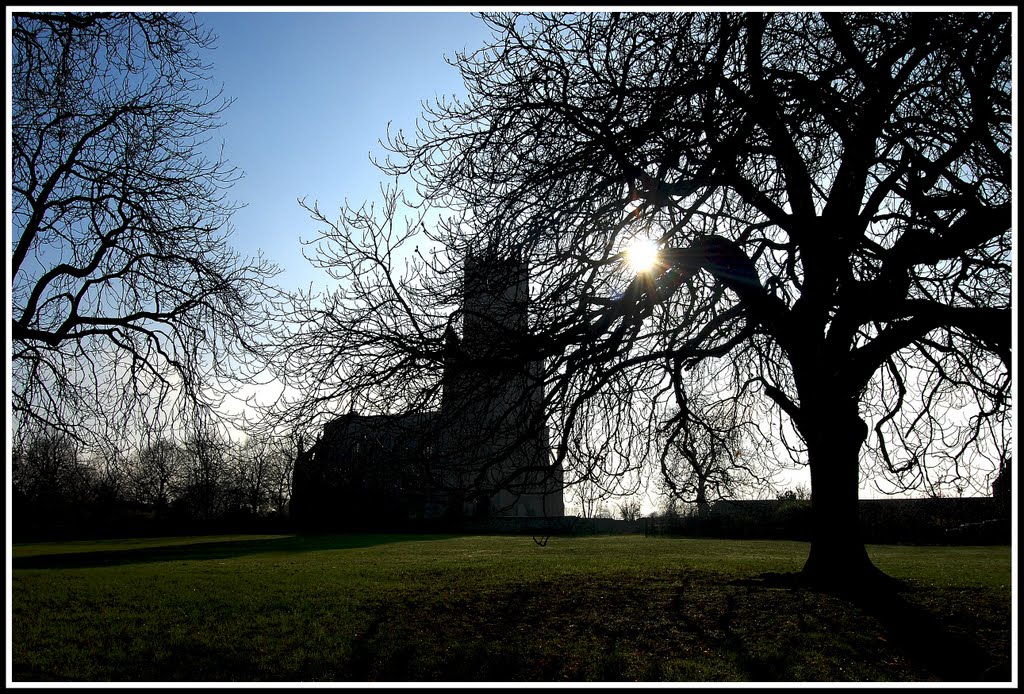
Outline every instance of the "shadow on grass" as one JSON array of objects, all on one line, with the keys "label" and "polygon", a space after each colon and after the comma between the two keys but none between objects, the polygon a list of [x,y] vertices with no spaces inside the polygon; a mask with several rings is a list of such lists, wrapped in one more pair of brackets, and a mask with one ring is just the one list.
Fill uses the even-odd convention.
[{"label": "shadow on grass", "polygon": [[159,562],[218,560],[271,552],[296,553],[363,548],[399,542],[443,539],[448,536],[373,534],[333,535],[298,535],[272,538],[244,539],[208,542],[198,541],[190,543],[151,547],[48,554],[13,558],[13,569],[53,569],[101,567]]},{"label": "shadow on grass", "polygon": [[731,582],[735,584],[791,589],[810,589],[828,592],[849,602],[877,620],[885,629],[891,643],[943,681],[956,682],[1011,681],[1012,676],[1009,659],[995,659],[966,634],[957,633],[932,612],[907,599],[904,594],[920,589],[904,581],[893,579],[886,584],[877,583],[866,589],[838,589],[830,590],[808,586],[800,573],[774,573],[770,572],[753,579],[741,579]]},{"label": "shadow on grass", "polygon": [[969,635],[957,633],[930,611],[910,601],[893,590],[874,596],[857,596],[852,599],[859,607],[879,620],[890,634],[891,640],[944,681],[1008,681],[1011,677],[1009,661],[995,662]]}]

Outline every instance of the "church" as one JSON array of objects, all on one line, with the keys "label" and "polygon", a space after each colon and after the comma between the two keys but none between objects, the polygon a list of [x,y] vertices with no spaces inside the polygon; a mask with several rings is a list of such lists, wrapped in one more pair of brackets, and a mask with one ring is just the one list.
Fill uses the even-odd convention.
[{"label": "church", "polygon": [[550,518],[564,516],[561,469],[551,465],[551,452],[543,409],[543,363],[525,358],[516,349],[528,332],[528,267],[522,261],[486,255],[466,258],[462,286],[462,335],[450,327],[445,335],[440,409],[399,414],[367,415],[351,412],[327,422],[320,440],[295,463],[291,515],[299,523],[318,526],[434,518],[531,517]]}]

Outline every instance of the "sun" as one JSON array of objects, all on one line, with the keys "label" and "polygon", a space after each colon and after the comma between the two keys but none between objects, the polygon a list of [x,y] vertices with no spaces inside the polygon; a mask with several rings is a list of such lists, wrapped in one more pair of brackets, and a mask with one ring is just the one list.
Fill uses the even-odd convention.
[{"label": "sun", "polygon": [[648,239],[637,239],[626,249],[626,260],[629,266],[637,273],[647,272],[652,270],[657,260],[657,247],[655,243]]}]

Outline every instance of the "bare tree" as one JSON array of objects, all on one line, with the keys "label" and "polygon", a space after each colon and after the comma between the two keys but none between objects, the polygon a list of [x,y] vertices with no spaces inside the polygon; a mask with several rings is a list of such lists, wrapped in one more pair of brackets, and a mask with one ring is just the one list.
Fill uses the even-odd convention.
[{"label": "bare tree", "polygon": [[[404,222],[397,207],[345,209],[336,222],[312,208],[324,228],[315,255],[344,285],[324,302],[300,301],[293,318],[305,327],[292,340],[279,372],[313,374],[319,383],[298,414],[327,416],[359,398],[389,408],[417,407],[437,396],[445,332],[458,316],[453,285],[462,257],[480,248],[528,259],[531,273],[530,338],[518,346],[522,358],[545,360],[543,400],[557,452],[552,466],[570,461],[575,433],[600,418],[619,423],[638,411],[652,428],[693,367],[726,363],[737,371],[732,394],[782,454],[810,467],[815,531],[803,576],[812,582],[866,585],[881,575],[868,558],[858,528],[858,489],[862,466],[906,485],[916,484],[939,456],[966,462],[961,477],[993,472],[1006,444],[1011,378],[1011,102],[1010,15],[1003,13],[553,13],[485,15],[494,40],[476,52],[454,57],[470,95],[464,100],[441,100],[426,109],[415,137],[394,133],[383,171],[414,183],[423,201]],[[657,242],[659,263],[648,271],[627,266],[626,251],[639,238]]]},{"label": "bare tree", "polygon": [[112,521],[131,495],[130,469],[131,465],[130,453],[122,446],[123,441],[112,441],[108,439],[94,449],[86,460],[90,472],[91,500],[98,520]]},{"label": "bare tree", "polygon": [[655,516],[665,520],[675,522],[690,512],[679,499],[669,491],[669,493],[661,493],[658,506]]},{"label": "bare tree", "polygon": [[[580,414],[573,420],[565,453],[563,481],[569,497],[584,517],[594,518],[611,503],[619,509],[622,505],[613,499],[631,499],[641,491],[654,463],[655,441],[647,437],[650,408],[629,397],[626,391],[612,395],[596,396],[581,407]],[[566,426],[565,422],[551,418],[557,428]]]},{"label": "bare tree", "polygon": [[229,101],[209,89],[209,67],[202,56],[214,40],[190,15],[171,13],[80,12],[14,12],[12,24],[12,237],[11,278],[12,400],[16,420],[43,423],[82,440],[119,432],[139,410],[164,415],[177,399],[191,405],[216,405],[224,384],[244,377],[245,346],[262,327],[268,280],[277,270],[263,259],[240,258],[228,245],[229,217],[236,207],[224,195],[239,174],[218,155],[210,140]]},{"label": "bare tree", "polygon": [[707,513],[713,500],[733,498],[756,491],[766,491],[773,488],[773,466],[765,461],[765,455],[748,445],[746,431],[757,431],[756,423],[743,420],[739,402],[736,398],[712,399],[697,389],[692,378],[685,383],[692,392],[676,389],[675,408],[660,427],[663,444],[659,458],[664,491],[682,502],[695,504],[698,513]]},{"label": "bare tree", "polygon": [[801,485],[797,485],[794,489],[787,490],[777,494],[777,499],[781,500],[796,501],[807,501],[811,498],[809,489],[805,486]]},{"label": "bare tree", "polygon": [[129,476],[132,497],[138,502],[152,507],[156,517],[161,518],[167,514],[171,503],[176,497],[184,481],[183,477],[185,470],[185,448],[169,437],[158,436],[141,447],[134,459]]},{"label": "bare tree", "polygon": [[283,514],[290,495],[291,480],[296,452],[286,439],[252,435],[244,443],[233,450],[233,484],[239,491],[243,509],[253,516],[263,515],[269,512]]},{"label": "bare tree", "polygon": [[191,519],[201,521],[213,520],[224,516],[232,505],[231,493],[237,491],[230,486],[230,461],[232,442],[209,418],[198,416],[193,422],[184,444],[185,454],[181,487],[176,500],[179,505]]},{"label": "bare tree", "polygon": [[607,509],[607,503],[612,497],[611,493],[593,477],[585,477],[567,486],[573,506],[580,516],[588,519],[601,517]]},{"label": "bare tree", "polygon": [[629,498],[617,503],[616,507],[622,519],[628,521],[635,521],[640,519],[642,514],[642,505],[639,499],[633,498]]},{"label": "bare tree", "polygon": [[269,482],[268,493],[271,510],[278,516],[283,516],[287,514],[292,493],[292,487],[295,465],[298,455],[298,447],[299,441],[291,437],[284,436],[273,439],[270,445],[271,475]]},{"label": "bare tree", "polygon": [[55,526],[80,519],[91,496],[91,471],[84,462],[81,451],[75,440],[60,431],[41,427],[20,431],[13,445],[11,475],[12,511],[17,521],[16,531],[21,532],[27,527]]}]

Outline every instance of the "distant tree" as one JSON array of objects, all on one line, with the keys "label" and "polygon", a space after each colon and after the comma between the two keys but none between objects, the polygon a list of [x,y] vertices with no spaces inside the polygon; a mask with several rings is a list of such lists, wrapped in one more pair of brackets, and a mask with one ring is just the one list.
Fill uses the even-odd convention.
[{"label": "distant tree", "polygon": [[668,520],[679,520],[686,512],[686,506],[676,497],[670,493],[668,494],[662,494],[658,509],[656,513],[657,517]]},{"label": "distant tree", "polygon": [[[621,505],[611,500],[618,498],[629,499],[639,492],[649,459],[650,444],[643,437],[643,414],[635,410],[631,413],[637,418],[632,420],[620,410],[617,417],[601,417],[598,412],[577,419],[566,454],[567,469],[563,479],[566,497],[582,516],[588,518],[601,517],[604,510],[610,518],[611,512],[607,507],[610,502],[617,510]],[[585,405],[588,411],[604,408],[605,401],[598,398]]]},{"label": "distant tree", "polygon": [[677,408],[662,426],[664,441],[660,457],[662,474],[666,491],[683,502],[695,504],[697,513],[707,513],[712,500],[727,498],[735,498],[745,491],[771,488],[771,473],[751,451],[744,448],[744,431],[753,428],[752,423],[741,420],[736,401],[730,399],[714,401],[701,397],[687,397],[681,389],[677,392]]},{"label": "distant tree", "polygon": [[60,431],[44,428],[37,428],[29,432],[24,432],[15,442],[12,455],[11,484],[14,522],[24,521],[37,526],[51,526],[80,517],[92,495],[91,472],[84,462],[77,441]]},{"label": "distant tree", "polygon": [[574,484],[569,485],[567,489],[571,505],[576,508],[582,518],[600,518],[607,510],[607,502],[611,495],[607,489],[592,479],[584,478]]},{"label": "distant tree", "polygon": [[234,479],[234,486],[238,489],[242,506],[247,514],[254,516],[263,515],[269,512],[283,514],[290,495],[291,480],[296,452],[286,440],[253,435],[233,451],[234,465],[232,472]]},{"label": "distant tree", "polygon": [[185,452],[181,488],[176,500],[179,508],[191,519],[201,521],[215,520],[224,516],[232,505],[231,493],[237,490],[230,485],[230,461],[232,442],[228,437],[208,420],[198,420],[184,441]]},{"label": "distant tree", "polygon": [[139,450],[130,469],[129,480],[132,498],[138,502],[152,507],[157,518],[165,516],[183,484],[186,464],[184,447],[166,436],[157,436]]},{"label": "distant tree", "polygon": [[202,57],[214,39],[191,15],[161,12],[43,12],[14,12],[11,28],[12,159],[11,163],[12,233],[11,277],[12,405],[16,422],[34,422],[83,440],[125,432],[127,422],[141,411],[162,412],[178,401],[191,406],[216,404],[225,384],[244,377],[245,346],[265,324],[264,303],[275,268],[262,259],[240,258],[228,245],[229,219],[236,206],[224,196],[239,174],[222,159],[210,141],[229,102],[209,86],[209,66]]},{"label": "distant tree", "polygon": [[629,521],[635,521],[641,519],[642,509],[642,505],[639,499],[631,498],[633,499],[626,499],[616,504],[616,507],[622,520]]},{"label": "distant tree", "polygon": [[777,494],[777,500],[796,501],[806,501],[811,499],[811,491],[805,486],[801,485],[797,485],[794,489],[786,490]]},{"label": "distant tree", "polygon": [[292,493],[292,487],[295,464],[298,458],[299,441],[291,437],[276,437],[270,445],[271,475],[269,486],[269,501],[273,513],[279,516],[283,516],[287,514]]},{"label": "distant tree", "polygon": [[109,520],[113,518],[115,514],[130,498],[131,491],[130,470],[130,456],[123,448],[120,442],[108,442],[108,445],[97,447],[86,460],[89,472],[92,505],[98,518]]},{"label": "distant tree", "polygon": [[[360,399],[384,410],[421,408],[439,396],[445,331],[459,326],[459,269],[468,253],[482,250],[528,260],[531,272],[531,338],[518,346],[520,359],[545,359],[543,399],[557,453],[552,465],[568,464],[577,433],[604,419],[631,436],[630,416],[640,411],[651,433],[674,388],[685,388],[688,369],[725,362],[736,368],[735,397],[785,456],[810,467],[814,519],[811,549],[802,574],[810,583],[867,586],[882,575],[869,559],[859,531],[858,494],[862,463],[908,486],[949,447],[978,472],[994,465],[1011,412],[1011,14],[990,12],[726,13],[485,14],[493,39],[480,50],[454,57],[469,96],[428,106],[414,138],[394,133],[383,171],[414,182],[420,198],[405,220],[393,194],[382,209],[346,207],[335,221],[311,207],[323,230],[313,258],[341,281],[338,291],[324,297],[300,297],[292,317],[300,329],[283,337],[279,374],[308,395],[292,409],[297,420],[327,415]],[[648,271],[626,265],[627,249],[639,238],[657,242],[659,263]]]}]

